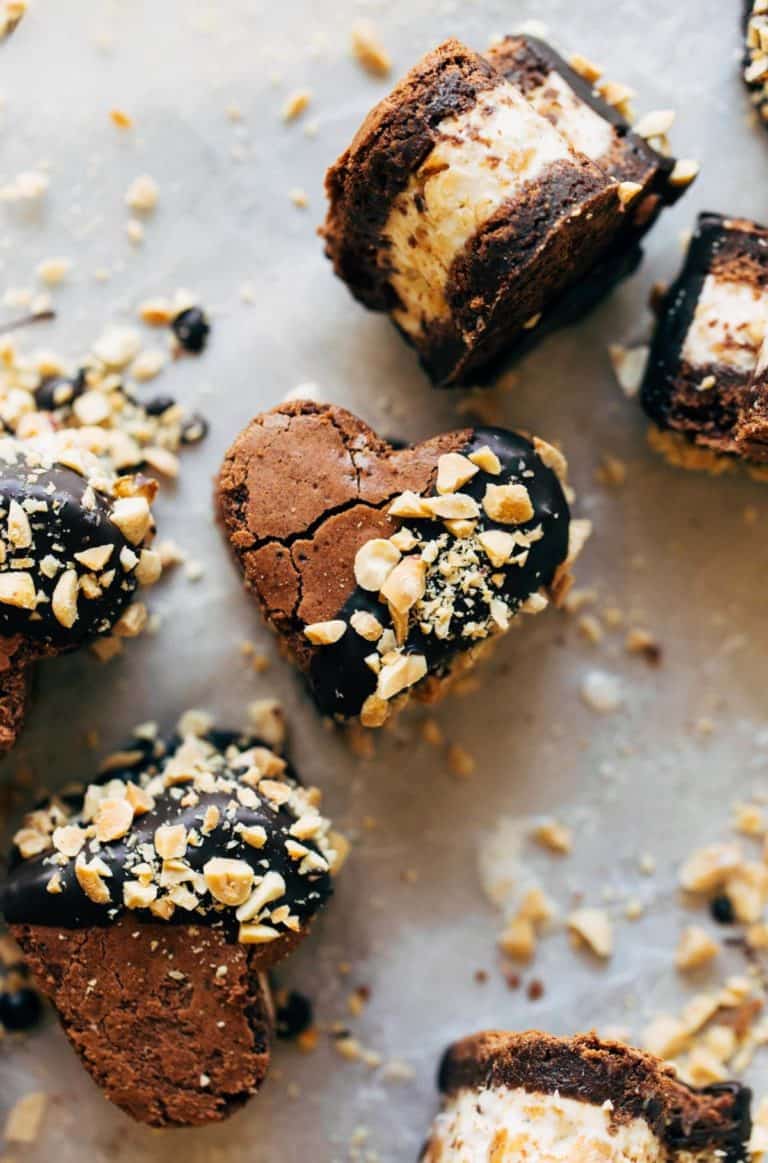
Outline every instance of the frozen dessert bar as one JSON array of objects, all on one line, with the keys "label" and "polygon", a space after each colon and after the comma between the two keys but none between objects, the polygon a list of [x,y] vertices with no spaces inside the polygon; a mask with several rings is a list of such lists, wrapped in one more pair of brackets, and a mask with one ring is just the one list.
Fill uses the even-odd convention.
[{"label": "frozen dessert bar", "polygon": [[431,702],[460,670],[465,670],[519,612],[537,612],[566,593],[569,566],[588,533],[585,522],[571,521],[564,488],[565,460],[547,443],[496,428],[469,428],[444,434],[417,445],[397,449],[380,439],[364,422],[338,407],[299,400],[254,418],[229,449],[219,476],[218,501],[224,528],[250,589],[284,649],[306,677],[319,711],[338,720],[357,719],[369,727],[381,726],[410,694]]},{"label": "frozen dessert bar", "polygon": [[485,1032],[465,1039],[448,1049],[438,1077],[444,1106],[434,1121],[421,1163],[527,1163],[535,1160],[568,1163],[597,1160],[606,1163],[736,1163],[747,1158],[745,1145],[750,1135],[750,1092],[736,1083],[694,1090],[677,1080],[672,1069],[659,1060],[620,1043],[601,1040],[595,1034],[561,1039],[537,1032],[522,1033]]},{"label": "frozen dessert bar", "polygon": [[675,462],[691,467],[728,468],[728,459],[740,458],[768,463],[768,387],[764,343],[768,330],[768,230],[754,222],[708,213],[701,215],[680,274],[663,298],[641,393],[644,408],[658,429],[652,441]]},{"label": "frozen dessert bar", "polygon": [[[543,45],[519,38],[509,40],[484,58],[453,39],[426,56],[368,116],[348,149],[329,170],[326,183],[330,207],[324,230],[327,254],[353,294],[371,309],[385,311],[415,348],[435,384],[464,383],[501,356],[545,329],[566,291],[578,287],[603,259],[609,266],[597,276],[606,289],[632,261],[637,239],[671,193],[668,163],[627,134],[625,123],[583,92],[588,87]],[[593,285],[581,288],[586,303],[600,296]],[[563,306],[564,318],[579,313],[575,298]]]},{"label": "frozen dessert bar", "polygon": [[139,1121],[155,1126],[204,1124],[227,1116],[259,1088],[268,1067],[273,1014],[264,972],[298,945],[331,892],[332,875],[341,862],[341,842],[319,811],[320,793],[301,785],[274,743],[220,731],[191,732],[183,720],[169,743],[143,736],[112,760],[106,775],[74,794],[56,798],[29,814],[16,834],[10,872],[0,892],[0,907],[42,990],[48,994],[81,1061],[109,1099]]}]

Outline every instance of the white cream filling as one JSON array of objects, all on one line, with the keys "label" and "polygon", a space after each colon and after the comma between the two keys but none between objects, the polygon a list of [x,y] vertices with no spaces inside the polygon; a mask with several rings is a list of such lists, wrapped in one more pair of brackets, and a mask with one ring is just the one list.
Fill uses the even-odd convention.
[{"label": "white cream filling", "polygon": [[612,125],[577,95],[568,83],[559,73],[551,71],[542,86],[527,95],[528,100],[541,115],[553,121],[556,127],[574,149],[597,161],[606,155],[614,144],[614,130]]},{"label": "white cream filling", "polygon": [[768,295],[747,284],[708,275],[697,303],[693,320],[685,339],[682,354],[684,361],[696,369],[715,363],[747,374],[755,368],[760,347],[768,329]]},{"label": "white cream filling", "polygon": [[[550,1094],[532,1094],[522,1089],[492,1088],[479,1091],[464,1089],[448,1100],[443,1111],[435,1120],[423,1163],[670,1163],[667,1149],[641,1118],[612,1125],[610,1105],[598,1106]],[[719,1156],[713,1151],[695,1157],[698,1163],[714,1163]],[[676,1156],[675,1163],[693,1163],[694,1156],[685,1151]]]},{"label": "white cream filling", "polygon": [[441,121],[433,149],[394,202],[382,234],[390,245],[386,253],[393,270],[390,280],[403,305],[393,313],[399,324],[412,335],[420,334],[423,322],[443,318],[449,314],[444,291],[452,262],[478,230],[505,204],[518,196],[525,185],[539,177],[554,163],[575,158],[566,140],[545,118],[541,117],[510,83],[504,80],[480,96],[472,109]]}]

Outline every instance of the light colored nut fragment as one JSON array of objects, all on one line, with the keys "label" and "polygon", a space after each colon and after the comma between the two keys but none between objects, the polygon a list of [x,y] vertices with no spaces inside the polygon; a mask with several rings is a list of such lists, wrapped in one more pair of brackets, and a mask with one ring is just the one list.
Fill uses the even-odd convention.
[{"label": "light colored nut fragment", "polygon": [[282,115],[284,121],[291,122],[297,119],[308,108],[311,101],[311,92],[306,89],[299,89],[290,94],[283,107]]},{"label": "light colored nut fragment", "polygon": [[515,547],[515,540],[513,535],[503,530],[490,529],[479,533],[477,539],[494,567],[499,568],[508,562]]},{"label": "light colored nut fragment", "polygon": [[708,893],[722,887],[728,879],[742,864],[742,852],[736,844],[720,843],[704,847],[693,852],[682,867],[679,878],[681,887],[686,891],[697,893]]},{"label": "light colored nut fragment", "polygon": [[275,871],[269,871],[256,885],[244,901],[240,903],[236,913],[237,920],[241,922],[251,922],[269,904],[285,895],[286,887],[284,877]]},{"label": "light colored nut fragment", "polygon": [[347,623],[340,619],[314,623],[304,627],[304,635],[313,645],[329,645],[339,641],[346,631]]},{"label": "light colored nut fragment", "polygon": [[360,716],[360,721],[362,726],[370,728],[374,728],[381,727],[387,720],[390,713],[390,709],[386,700],[374,693],[366,699],[361,709]]},{"label": "light colored nut fragment", "polygon": [[78,855],[85,843],[87,837],[85,830],[77,825],[62,825],[54,830],[52,838],[54,849],[66,856],[72,858]]},{"label": "light colored nut fragment", "polygon": [[608,349],[615,376],[626,398],[632,398],[637,395],[643,380],[648,361],[650,349],[647,345],[641,345],[630,349],[620,345],[612,345]]},{"label": "light colored nut fragment", "polygon": [[521,901],[518,916],[530,920],[535,926],[544,924],[553,918],[556,912],[555,907],[540,887],[535,886],[527,890]]},{"label": "light colored nut fragment", "polygon": [[169,860],[183,857],[186,853],[188,836],[186,828],[181,824],[174,825],[162,825],[155,830],[154,841],[155,850],[162,859]]},{"label": "light colored nut fragment", "polygon": [[640,118],[633,126],[633,131],[640,136],[647,139],[666,135],[673,125],[676,116],[674,110],[666,109],[649,113]]},{"label": "light colored nut fragment", "polygon": [[533,958],[536,948],[537,940],[533,922],[526,917],[518,916],[510,921],[505,927],[499,939],[499,946],[506,955],[518,961],[527,962]]},{"label": "light colored nut fragment", "polygon": [[244,923],[239,926],[238,939],[239,943],[260,945],[269,943],[279,938],[280,934],[278,930],[270,926],[257,924],[250,924]]},{"label": "light colored nut fragment", "polygon": [[262,848],[266,845],[267,835],[266,831],[260,824],[248,827],[243,827],[239,834],[243,841],[251,847],[258,849]]},{"label": "light colored nut fragment", "polygon": [[668,180],[673,187],[686,187],[694,181],[700,172],[700,163],[692,159],[679,159],[676,162]]},{"label": "light colored nut fragment", "polygon": [[78,577],[76,571],[71,569],[63,572],[60,576],[54,589],[51,600],[51,607],[58,622],[66,628],[71,628],[74,624],[78,617]]},{"label": "light colored nut fragment", "polygon": [[578,942],[585,944],[593,953],[604,959],[610,958],[613,951],[613,937],[611,923],[605,911],[597,908],[586,907],[573,911],[567,918],[568,928]]},{"label": "light colored nut fragment", "polygon": [[19,608],[31,610],[36,608],[37,598],[34,580],[31,574],[23,571],[11,571],[0,574],[0,604],[9,605]]},{"label": "light colored nut fragment", "polygon": [[535,436],[533,442],[536,453],[545,466],[551,469],[563,484],[567,482],[568,467],[567,460],[561,451],[555,446]]},{"label": "light colored nut fragment", "polygon": [[427,674],[427,665],[426,658],[420,654],[408,654],[397,657],[393,662],[385,664],[379,673],[376,693],[378,698],[388,701],[405,689],[419,682]]},{"label": "light colored nut fragment", "polygon": [[483,507],[487,515],[493,520],[507,524],[519,524],[530,520],[534,515],[534,510],[528,490],[523,484],[510,484],[498,485],[488,484],[483,499]]},{"label": "light colored nut fragment", "polygon": [[120,497],[114,503],[110,519],[121,531],[128,541],[135,546],[143,541],[149,530],[151,521],[151,513],[149,504],[145,497],[139,495],[131,497]]},{"label": "light colored nut fragment", "polygon": [[392,65],[391,57],[382,44],[373,26],[367,22],[360,22],[353,27],[351,38],[352,52],[359,64],[368,72],[377,77],[384,77],[390,73]]},{"label": "light colored nut fragment", "polygon": [[152,585],[159,580],[162,574],[162,561],[159,553],[154,550],[144,548],[139,555],[139,561],[135,571],[135,576],[139,584],[146,586]]},{"label": "light colored nut fragment", "polygon": [[148,213],[154,210],[158,202],[159,190],[156,181],[149,175],[140,175],[131,183],[126,193],[125,201],[129,208],[135,211]]},{"label": "light colored nut fragment", "polygon": [[[26,1093],[11,1106],[4,1125],[3,1135],[7,1144],[34,1144],[38,1138],[48,1102],[48,1095],[42,1091]],[[0,26],[0,37],[6,33]]]},{"label": "light colored nut fragment", "polygon": [[96,838],[101,842],[108,842],[125,836],[129,831],[133,822],[134,810],[127,798],[120,798],[106,797],[99,802],[94,817],[94,822],[96,830]]},{"label": "light colored nut fragment", "polygon": [[412,491],[407,490],[394,499],[388,509],[388,515],[399,518],[410,518],[429,517],[431,513],[427,499]]},{"label": "light colored nut fragment", "polygon": [[123,890],[123,900],[127,909],[149,908],[156,900],[158,892],[157,886],[153,884],[144,884],[136,880],[129,880],[124,883]]},{"label": "light colored nut fragment", "polygon": [[643,1048],[661,1058],[668,1059],[676,1057],[687,1048],[690,1038],[690,1032],[686,1026],[681,1020],[665,1015],[660,1015],[647,1026],[644,1032],[642,1042]]},{"label": "light colored nut fragment", "polygon": [[689,926],[682,932],[676,953],[675,961],[677,968],[681,971],[687,971],[697,969],[713,960],[719,953],[721,949],[719,943],[712,939],[706,931],[699,926]]},{"label": "light colored nut fragment", "polygon": [[234,907],[242,905],[250,895],[254,878],[254,871],[245,860],[214,857],[206,862],[203,868],[203,874],[207,888],[213,897],[223,904]]},{"label": "light colored nut fragment", "polygon": [[29,519],[26,512],[16,500],[10,500],[7,524],[8,537],[12,545],[17,549],[28,548],[32,543],[32,533]]},{"label": "light colored nut fragment", "polygon": [[425,591],[427,564],[419,557],[410,556],[401,560],[389,574],[380,591],[380,597],[392,608],[400,613],[404,613],[411,609],[423,596]]},{"label": "light colored nut fragment", "polygon": [[476,500],[468,494],[459,493],[461,492],[427,498],[425,503],[431,515],[446,520],[469,520],[479,517],[479,508]]},{"label": "light colored nut fragment", "polygon": [[155,800],[148,792],[133,782],[129,782],[126,786],[126,799],[133,809],[134,817],[145,813],[152,810],[155,805]]},{"label": "light colored nut fragment", "polygon": [[391,571],[401,559],[401,553],[390,541],[380,538],[374,538],[365,543],[357,552],[354,563],[354,572],[357,583],[362,588],[370,592],[379,592]]},{"label": "light colored nut fragment", "polygon": [[639,183],[632,181],[619,182],[617,189],[617,193],[620,204],[624,207],[628,206],[637,196],[643,190],[643,186]]},{"label": "light colored nut fragment", "polygon": [[480,448],[470,453],[468,459],[480,469],[490,475],[498,475],[501,471],[501,463],[498,457],[489,446],[485,445]]},{"label": "light colored nut fragment", "polygon": [[259,738],[270,746],[279,748],[284,741],[286,733],[286,721],[282,706],[278,700],[273,698],[264,698],[255,700],[248,704],[247,710],[248,718]]},{"label": "light colored nut fragment", "polygon": [[461,453],[451,452],[440,456],[438,460],[436,486],[438,494],[449,494],[457,491],[478,472],[478,466]]},{"label": "light colored nut fragment", "polygon": [[568,62],[573,70],[591,85],[599,81],[603,73],[603,69],[591,61],[580,53],[574,53],[568,58]]},{"label": "light colored nut fragment", "polygon": [[555,820],[546,820],[535,827],[531,833],[531,837],[537,843],[553,852],[560,854],[569,854],[572,849],[572,834],[570,829]]},{"label": "light colored nut fragment", "polygon": [[89,570],[95,572],[103,570],[112,555],[115,547],[111,544],[107,543],[99,546],[94,546],[88,549],[78,552],[73,555],[75,560]]},{"label": "light colored nut fragment", "polygon": [[82,852],[78,856],[75,863],[75,876],[82,890],[89,899],[97,904],[108,904],[111,899],[109,888],[104,878],[111,875],[111,871],[104,861],[98,856],[87,861]]},{"label": "light colored nut fragment", "polygon": [[378,641],[383,632],[383,626],[374,615],[366,611],[357,611],[350,617],[350,623],[355,632],[366,640],[373,642]]}]

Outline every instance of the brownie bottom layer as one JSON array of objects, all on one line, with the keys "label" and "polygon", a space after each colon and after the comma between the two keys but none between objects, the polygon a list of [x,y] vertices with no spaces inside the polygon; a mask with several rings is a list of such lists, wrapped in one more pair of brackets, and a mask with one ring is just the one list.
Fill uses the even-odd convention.
[{"label": "brownie bottom layer", "polygon": [[49,995],[69,1039],[86,1069],[110,1100],[139,1122],[157,1127],[202,1125],[225,1118],[259,1089],[268,1068],[273,1023],[269,990],[258,966],[258,949],[226,942],[219,930],[188,925],[141,924],[126,917],[107,927],[69,930],[34,925],[15,925],[11,928],[41,989]]}]

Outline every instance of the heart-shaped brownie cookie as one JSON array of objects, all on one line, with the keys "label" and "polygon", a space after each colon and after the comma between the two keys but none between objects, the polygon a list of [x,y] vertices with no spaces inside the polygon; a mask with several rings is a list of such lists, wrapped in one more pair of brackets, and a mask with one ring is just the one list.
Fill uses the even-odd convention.
[{"label": "heart-shaped brownie cookie", "polygon": [[224,1118],[259,1088],[267,1069],[273,1021],[265,972],[299,945],[332,891],[332,878],[344,859],[344,843],[319,811],[320,792],[302,786],[281,754],[282,718],[266,715],[261,737],[209,730],[198,713],[184,716],[168,744],[143,732],[130,748],[113,756],[101,778],[76,792],[56,797],[28,815],[15,835],[10,873],[0,888],[0,907],[40,986],[50,996],[75,1051],[106,1096],[136,1119],[154,1126],[202,1124]]},{"label": "heart-shaped brownie cookie", "polygon": [[265,617],[307,679],[320,712],[343,721],[358,717],[365,726],[380,726],[411,693],[431,702],[455,673],[468,667],[519,611],[536,612],[563,595],[568,585],[568,568],[588,532],[588,523],[571,521],[564,485],[566,463],[559,451],[544,442],[497,428],[467,428],[443,434],[412,447],[396,448],[379,438],[365,423],[339,407],[298,400],[256,417],[228,451],[218,481],[218,504],[227,535]]}]

